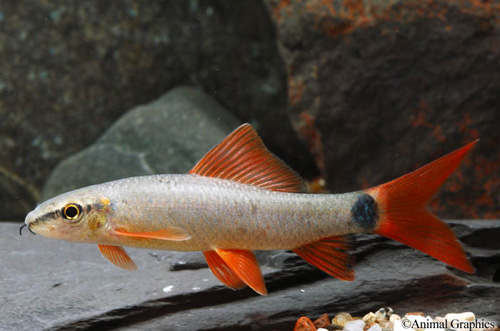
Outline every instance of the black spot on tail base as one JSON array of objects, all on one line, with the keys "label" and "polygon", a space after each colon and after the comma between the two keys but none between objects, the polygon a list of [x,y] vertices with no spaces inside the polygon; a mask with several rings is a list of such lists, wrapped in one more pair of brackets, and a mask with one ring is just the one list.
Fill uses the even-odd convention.
[{"label": "black spot on tail base", "polygon": [[356,223],[366,230],[372,230],[376,225],[378,218],[378,207],[377,203],[373,197],[368,194],[363,194],[359,196],[351,210],[352,217]]}]

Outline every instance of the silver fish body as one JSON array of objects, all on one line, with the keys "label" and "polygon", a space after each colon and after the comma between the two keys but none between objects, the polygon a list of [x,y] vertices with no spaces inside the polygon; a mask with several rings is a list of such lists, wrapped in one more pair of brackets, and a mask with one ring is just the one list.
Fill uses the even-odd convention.
[{"label": "silver fish body", "polygon": [[[353,205],[362,193],[357,192],[342,194],[308,194],[276,192],[232,181],[189,174],[183,175],[159,175],[134,177],[91,186],[67,193],[46,202],[41,206],[50,206],[47,210],[52,210],[69,202],[109,200],[109,206],[103,206],[98,203],[87,203],[82,209],[99,208],[106,216],[105,230],[90,241],[98,244],[120,245],[145,248],[184,251],[210,250],[215,247],[229,249],[233,248],[258,250],[289,249],[326,237],[352,233],[363,232],[362,228],[352,220],[351,211]],[[182,227],[192,238],[184,241],[175,241],[115,236],[109,230],[122,229],[128,232],[156,231],[173,226]],[[35,209],[32,215],[44,215],[39,210]],[[36,221],[28,215],[26,224]],[[80,241],[75,236],[72,241]]]}]

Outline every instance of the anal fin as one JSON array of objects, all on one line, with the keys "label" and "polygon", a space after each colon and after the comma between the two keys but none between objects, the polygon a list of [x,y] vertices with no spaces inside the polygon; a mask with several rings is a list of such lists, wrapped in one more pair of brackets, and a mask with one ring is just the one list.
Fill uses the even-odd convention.
[{"label": "anal fin", "polygon": [[219,255],[216,251],[202,251],[205,257],[208,265],[214,275],[224,284],[230,288],[235,289],[241,289],[246,285],[241,279],[229,266]]},{"label": "anal fin", "polygon": [[346,280],[349,281],[354,280],[354,271],[352,267],[354,264],[354,257],[346,251],[352,248],[352,241],[350,237],[342,236],[332,236],[305,245],[292,250],[298,255],[310,264],[331,275],[342,280]]},{"label": "anal fin", "polygon": [[98,245],[99,250],[106,259],[116,266],[126,270],[133,271],[138,269],[136,265],[126,252],[121,246],[105,245]]},{"label": "anal fin", "polygon": [[[267,295],[267,291],[261,271],[254,253],[248,250],[234,249],[215,249],[216,253],[230,269],[234,275],[232,275],[232,280],[237,285],[238,283],[235,279],[235,275],[244,283],[261,295]],[[225,282],[218,277],[223,282],[227,285]]]}]

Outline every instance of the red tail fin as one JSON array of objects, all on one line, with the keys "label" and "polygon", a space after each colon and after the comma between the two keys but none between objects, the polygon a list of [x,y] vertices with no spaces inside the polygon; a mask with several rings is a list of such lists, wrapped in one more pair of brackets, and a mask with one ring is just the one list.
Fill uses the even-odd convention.
[{"label": "red tail fin", "polygon": [[426,209],[427,203],[437,191],[442,184],[458,166],[468,152],[478,140],[476,140],[402,177],[376,187],[366,190],[369,194],[376,198],[379,207],[380,217],[376,230],[378,234],[401,242],[419,250],[456,268],[469,273],[473,273],[474,269],[466,257],[461,245],[448,225],[435,216]]}]

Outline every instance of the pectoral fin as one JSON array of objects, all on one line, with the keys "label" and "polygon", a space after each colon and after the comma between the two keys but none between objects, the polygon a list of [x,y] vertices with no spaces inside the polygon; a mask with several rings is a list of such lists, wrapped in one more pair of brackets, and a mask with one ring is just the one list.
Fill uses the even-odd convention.
[{"label": "pectoral fin", "polygon": [[105,258],[116,266],[126,270],[132,271],[137,270],[137,267],[133,260],[129,257],[125,250],[121,246],[105,245],[98,245],[99,250]]},{"label": "pectoral fin", "polygon": [[191,239],[191,235],[188,234],[183,228],[174,226],[168,228],[157,231],[151,232],[128,232],[124,230],[114,230],[114,233],[118,235],[133,237],[138,238],[144,238],[164,240],[179,241],[183,241]]},{"label": "pectoral fin", "polygon": [[267,295],[267,291],[265,286],[263,277],[261,271],[254,253],[248,250],[232,249],[214,249],[219,256],[238,278],[261,295]]}]

